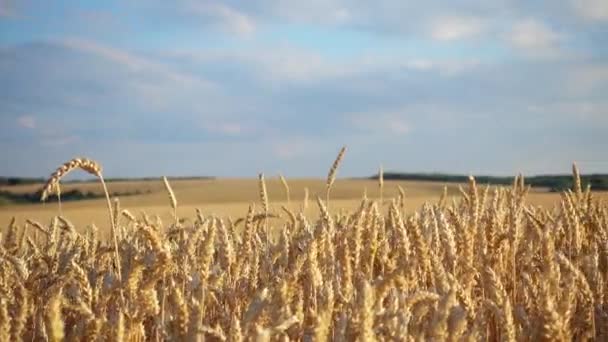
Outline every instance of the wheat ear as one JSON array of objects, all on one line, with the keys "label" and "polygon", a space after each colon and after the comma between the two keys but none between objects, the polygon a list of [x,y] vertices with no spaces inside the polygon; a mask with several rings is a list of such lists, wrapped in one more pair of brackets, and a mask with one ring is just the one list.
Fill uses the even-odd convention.
[{"label": "wheat ear", "polygon": [[175,194],[172,189],[172,188],[169,183],[167,178],[164,175],[162,178],[165,187],[169,196],[171,206],[173,210],[173,214],[175,222],[175,226],[179,225],[178,224],[177,207],[177,202]]},{"label": "wheat ear", "polygon": [[575,162],[574,164],[573,162],[572,169],[574,185],[574,192],[577,197],[577,199],[580,199],[582,195],[582,186],[580,173],[578,167]]},{"label": "wheat ear", "polygon": [[118,274],[118,279],[121,280],[121,266],[119,253],[118,249],[117,232],[113,215],[113,210],[108,190],[102,174],[102,166],[97,162],[87,158],[74,158],[60,166],[49,178],[42,190],[41,199],[44,202],[53,191],[59,191],[59,186],[60,180],[73,170],[80,169],[88,173],[97,177],[102,184],[106,198],[114,243],[115,261]]},{"label": "wheat ear", "polygon": [[379,168],[378,178],[380,195],[380,204],[381,208],[383,204],[383,199],[384,181],[384,172],[383,167],[381,164]]},{"label": "wheat ear", "polygon": [[282,184],[285,190],[286,196],[287,204],[288,208],[290,204],[290,189],[286,179],[285,178],[282,174],[279,174],[279,177]]},{"label": "wheat ear", "polygon": [[335,181],[337,173],[338,168],[345,154],[346,150],[346,146],[345,146],[341,148],[341,149],[333,163],[330,169],[328,174],[326,186],[327,186],[326,193],[326,203],[329,207],[329,198],[331,189]]},{"label": "wheat ear", "polygon": [[269,208],[268,195],[264,175],[263,173],[259,173],[259,180],[258,184],[259,186],[259,190],[260,200],[262,204],[265,218],[264,219],[264,223],[266,239],[266,244],[269,244],[270,237],[268,225],[268,219],[267,217],[269,212]]},{"label": "wheat ear", "polygon": [[302,211],[305,211],[308,207],[309,194],[309,190],[308,187],[305,187],[304,190],[303,202],[302,207]]}]

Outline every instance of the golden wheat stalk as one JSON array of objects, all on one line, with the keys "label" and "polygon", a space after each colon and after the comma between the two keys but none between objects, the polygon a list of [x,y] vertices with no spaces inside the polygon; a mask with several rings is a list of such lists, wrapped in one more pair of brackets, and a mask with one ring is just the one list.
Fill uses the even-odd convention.
[{"label": "golden wheat stalk", "polygon": [[346,152],[346,146],[343,146],[339,152],[330,169],[327,177],[326,188],[326,202],[329,206],[329,198],[331,189],[335,181],[338,169],[342,160],[343,160],[344,156]]},{"label": "golden wheat stalk", "polygon": [[309,191],[308,187],[305,187],[304,190],[303,202],[302,207],[302,211],[305,211],[308,207],[309,195]]},{"label": "golden wheat stalk", "polygon": [[269,211],[269,207],[267,189],[265,181],[264,175],[265,174],[261,173],[258,176],[258,183],[260,202],[261,202],[264,213],[268,213]]},{"label": "golden wheat stalk", "polygon": [[381,208],[383,204],[383,199],[384,181],[384,172],[383,167],[384,166],[380,165],[378,175],[378,180],[380,195],[380,204]]},{"label": "golden wheat stalk", "polygon": [[444,186],[442,190],[442,193],[439,200],[438,205],[440,207],[444,207],[445,204],[448,197],[448,190],[447,186]]},{"label": "golden wheat stalk", "polygon": [[115,225],[113,214],[113,210],[108,190],[102,174],[102,166],[97,162],[87,158],[74,158],[60,166],[49,178],[42,190],[41,201],[45,201],[52,192],[58,190],[61,179],[74,170],[79,169],[97,177],[101,183],[106,197],[107,204],[115,248],[115,261],[118,275],[118,279],[121,279],[121,266],[118,248],[117,228]]},{"label": "golden wheat stalk", "polygon": [[578,200],[579,199],[580,199],[582,195],[582,185],[580,173],[578,167],[576,163],[573,163],[572,167],[572,171],[574,183],[574,192]]},{"label": "golden wheat stalk", "polygon": [[[267,216],[269,212],[269,205],[267,189],[265,181],[264,174],[260,172],[259,177],[259,183],[258,181],[259,189],[260,201],[261,201],[265,216]],[[266,243],[268,246],[270,239],[270,234],[268,224],[268,220],[266,217],[264,220],[264,224],[266,239]]]},{"label": "golden wheat stalk", "polygon": [[175,194],[168,180],[164,175],[162,179],[167,192],[169,196],[171,206],[173,210],[175,225],[176,226],[178,225],[177,206],[177,202]]},{"label": "golden wheat stalk", "polygon": [[284,188],[286,195],[287,204],[289,207],[290,203],[290,189],[286,179],[285,178],[282,174],[279,174],[279,177],[282,184]]}]

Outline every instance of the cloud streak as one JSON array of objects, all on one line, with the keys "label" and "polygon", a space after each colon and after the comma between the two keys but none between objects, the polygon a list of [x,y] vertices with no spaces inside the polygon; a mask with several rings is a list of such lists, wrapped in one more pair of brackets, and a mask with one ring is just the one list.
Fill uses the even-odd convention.
[{"label": "cloud streak", "polygon": [[558,45],[560,41],[564,39],[563,35],[557,33],[545,24],[537,20],[528,18],[515,23],[511,31],[508,35],[507,39],[514,48],[529,56],[538,57],[546,57],[559,56],[560,51]]},{"label": "cloud streak", "polygon": [[608,2],[601,0],[570,0],[571,4],[582,17],[594,21],[608,21]]},{"label": "cloud streak", "polygon": [[22,115],[24,116],[19,116],[17,119],[17,125],[21,127],[27,129],[35,129],[37,125],[36,126],[36,121],[34,117],[32,116],[26,115]]},{"label": "cloud streak", "polygon": [[220,28],[232,33],[245,36],[249,36],[255,32],[256,26],[253,20],[247,15],[223,3],[216,2],[187,1],[184,10],[189,13],[193,13],[204,18],[208,18],[214,21]]},{"label": "cloud streak", "polygon": [[471,38],[481,34],[484,30],[486,25],[481,19],[473,17],[451,16],[442,16],[432,20],[431,35],[432,38],[440,41],[451,41]]}]

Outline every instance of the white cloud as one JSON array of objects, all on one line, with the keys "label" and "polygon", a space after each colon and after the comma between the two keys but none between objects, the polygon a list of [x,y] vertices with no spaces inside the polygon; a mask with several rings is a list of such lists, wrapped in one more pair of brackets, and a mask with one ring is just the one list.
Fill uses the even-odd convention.
[{"label": "white cloud", "polygon": [[570,2],[579,15],[584,18],[589,19],[595,21],[608,21],[608,0],[571,0]]},{"label": "white cloud", "polygon": [[348,9],[344,8],[338,8],[334,13],[334,20],[338,23],[342,23],[347,22],[352,18],[352,14],[351,13]]},{"label": "white cloud", "polygon": [[461,58],[455,59],[414,57],[401,54],[385,54],[373,52],[338,59],[330,58],[316,51],[296,46],[283,44],[278,46],[252,49],[213,51],[188,51],[175,52],[170,55],[186,59],[197,64],[210,65],[227,63],[243,66],[250,71],[263,83],[273,86],[284,82],[295,83],[317,83],[330,80],[337,80],[365,74],[398,72],[404,75],[410,72],[431,72],[445,77],[449,77],[472,70],[482,64],[479,60],[472,58]]},{"label": "white cloud", "polygon": [[339,0],[309,0],[305,1],[293,0],[284,0],[264,3],[260,10],[260,15],[264,16],[269,14],[291,22],[298,23],[337,25],[345,24],[353,22],[360,8],[354,4]]},{"label": "white cloud", "polygon": [[[76,39],[69,38],[59,42],[60,46],[79,52],[89,54],[93,57],[84,60],[91,65],[92,71],[104,65],[94,58],[102,59],[114,65],[113,69],[117,73],[112,77],[104,78],[102,73],[97,81],[115,85],[116,89],[121,88],[122,94],[130,96],[130,101],[148,110],[153,111],[171,110],[189,94],[198,93],[201,97],[212,94],[217,95],[220,91],[216,84],[194,74],[180,70],[177,66],[139,54],[135,54],[130,52],[90,40]],[[120,83],[116,77],[121,77]]]},{"label": "white cloud", "polygon": [[28,129],[35,129],[37,125],[36,119],[32,116],[28,115],[24,115],[17,118],[17,123],[20,127]]},{"label": "white cloud", "polygon": [[243,12],[237,10],[222,3],[199,2],[193,1],[189,1],[187,4],[187,8],[194,13],[203,16],[208,16],[216,20],[218,25],[223,29],[229,32],[244,36],[248,36],[254,33],[256,29],[256,26],[252,18]]},{"label": "white cloud", "polygon": [[412,128],[411,125],[405,117],[406,113],[403,111],[377,111],[379,112],[357,113],[352,115],[352,124],[358,129],[373,134],[387,134],[397,136],[401,136],[409,134]]},{"label": "white cloud", "polygon": [[113,48],[90,40],[67,38],[61,41],[63,46],[76,50],[93,54],[103,58],[127,67],[133,71],[141,71],[142,69],[154,66],[154,63],[119,49]]},{"label": "white cloud", "polygon": [[485,27],[483,21],[478,18],[473,17],[455,16],[442,16],[435,19],[431,22],[430,34],[433,39],[441,41],[452,41],[470,38],[478,35],[482,33]]},{"label": "white cloud", "polygon": [[507,36],[508,42],[516,49],[526,55],[536,57],[550,57],[555,56],[560,52],[557,45],[563,36],[557,33],[542,22],[534,19],[525,19],[514,24],[511,31]]},{"label": "white cloud", "polygon": [[62,45],[68,48],[79,51],[88,53],[128,68],[131,72],[139,72],[143,74],[151,74],[161,75],[169,80],[190,85],[197,83],[206,83],[206,86],[211,86],[211,84],[204,82],[200,79],[191,76],[192,75],[177,71],[173,68],[164,64],[142,56],[128,52],[124,50],[101,44],[95,41],[89,40],[70,38],[61,41]]}]

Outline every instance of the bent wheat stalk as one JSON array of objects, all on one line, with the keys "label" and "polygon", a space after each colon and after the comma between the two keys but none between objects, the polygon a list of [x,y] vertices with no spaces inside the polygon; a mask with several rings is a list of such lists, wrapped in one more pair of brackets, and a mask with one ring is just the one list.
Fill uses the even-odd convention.
[{"label": "bent wheat stalk", "polygon": [[73,159],[61,165],[50,177],[42,189],[41,196],[41,201],[45,201],[54,192],[59,193],[60,189],[60,183],[61,179],[74,170],[79,169],[84,171],[98,178],[102,185],[106,199],[108,210],[112,231],[112,236],[114,241],[115,259],[119,282],[121,279],[121,266],[118,247],[117,230],[114,220],[113,210],[108,190],[102,174],[102,166],[97,162],[87,158],[73,158]]}]

